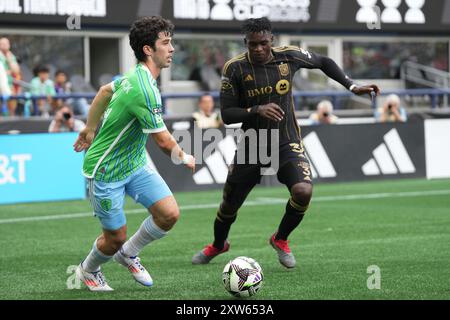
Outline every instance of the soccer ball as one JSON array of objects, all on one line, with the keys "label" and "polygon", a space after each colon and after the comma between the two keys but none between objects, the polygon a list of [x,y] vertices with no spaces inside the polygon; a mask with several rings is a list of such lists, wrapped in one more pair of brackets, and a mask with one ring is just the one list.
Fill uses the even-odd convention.
[{"label": "soccer ball", "polygon": [[223,271],[222,278],[225,289],[232,295],[236,297],[247,297],[255,295],[261,287],[264,279],[262,269],[258,263],[252,258],[241,256],[229,261],[226,265]]}]

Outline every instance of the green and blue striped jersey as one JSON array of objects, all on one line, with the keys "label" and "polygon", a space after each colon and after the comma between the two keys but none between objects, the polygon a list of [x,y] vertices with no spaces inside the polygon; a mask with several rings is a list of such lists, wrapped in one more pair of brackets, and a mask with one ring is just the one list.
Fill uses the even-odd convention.
[{"label": "green and blue striped jersey", "polygon": [[162,105],[161,96],[156,81],[147,67],[138,63],[135,68],[120,78],[111,83],[114,94],[105,112],[101,127],[91,146],[86,153],[83,166],[83,174],[88,178],[92,178],[98,181],[109,182],[121,181],[147,163],[145,148],[148,134],[166,130],[162,115]]}]

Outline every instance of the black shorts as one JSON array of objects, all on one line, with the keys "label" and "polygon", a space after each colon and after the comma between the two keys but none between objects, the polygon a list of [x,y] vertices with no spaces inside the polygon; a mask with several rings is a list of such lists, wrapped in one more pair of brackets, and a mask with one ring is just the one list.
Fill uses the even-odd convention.
[{"label": "black shorts", "polygon": [[[302,142],[292,142],[292,143],[281,145],[279,151],[279,168],[276,174],[279,182],[286,185],[290,190],[293,185],[301,182],[312,183],[311,168],[308,160],[306,156]],[[267,169],[271,165],[251,164],[232,164],[229,169],[229,173],[227,179],[228,182],[240,184],[242,183],[249,184],[256,184],[261,182],[262,174],[262,170]]]}]

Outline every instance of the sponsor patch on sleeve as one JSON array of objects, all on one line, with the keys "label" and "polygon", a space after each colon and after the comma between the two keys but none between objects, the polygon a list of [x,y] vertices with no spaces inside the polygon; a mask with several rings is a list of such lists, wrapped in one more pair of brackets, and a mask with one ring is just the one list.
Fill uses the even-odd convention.
[{"label": "sponsor patch on sleeve", "polygon": [[233,88],[232,84],[228,81],[224,80],[222,80],[221,89],[225,91],[228,90],[232,89]]},{"label": "sponsor patch on sleeve", "polygon": [[157,108],[153,108],[151,109],[153,114],[159,114],[163,113],[163,111],[161,107],[155,107]]}]

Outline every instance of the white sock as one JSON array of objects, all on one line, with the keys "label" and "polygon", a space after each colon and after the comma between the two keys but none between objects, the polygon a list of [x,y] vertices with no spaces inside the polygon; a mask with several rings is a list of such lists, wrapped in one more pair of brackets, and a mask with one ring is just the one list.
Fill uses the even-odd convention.
[{"label": "white sock", "polygon": [[161,238],[165,236],[167,232],[158,227],[154,222],[152,216],[149,216],[141,225],[135,234],[123,245],[121,250],[124,255],[129,257],[133,257],[137,256],[142,249],[147,245],[153,241]]},{"label": "white sock", "polygon": [[97,247],[97,238],[94,242],[93,248],[86,258],[82,263],[82,267],[85,271],[90,272],[96,272],[100,270],[100,265],[105,263],[109,261],[112,257],[113,256],[108,256],[101,252]]}]

